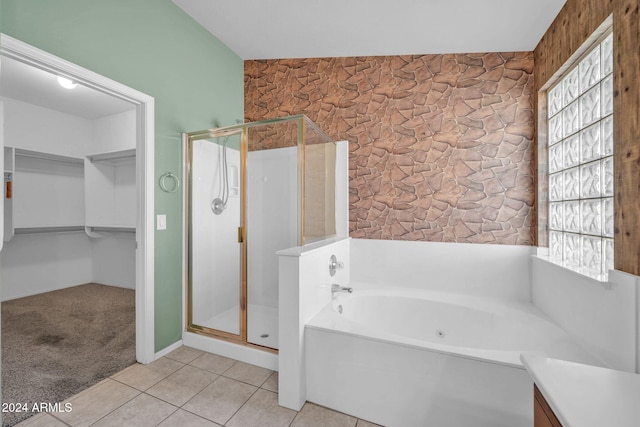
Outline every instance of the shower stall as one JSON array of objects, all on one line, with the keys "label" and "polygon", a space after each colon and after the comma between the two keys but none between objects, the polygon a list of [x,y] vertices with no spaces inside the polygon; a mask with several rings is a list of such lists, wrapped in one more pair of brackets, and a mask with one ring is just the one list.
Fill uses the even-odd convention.
[{"label": "shower stall", "polygon": [[186,327],[188,331],[269,350],[278,350],[278,251],[318,241],[336,235],[335,195],[336,144],[303,114],[284,118],[242,124],[185,134],[186,172],[185,180],[186,208]]}]

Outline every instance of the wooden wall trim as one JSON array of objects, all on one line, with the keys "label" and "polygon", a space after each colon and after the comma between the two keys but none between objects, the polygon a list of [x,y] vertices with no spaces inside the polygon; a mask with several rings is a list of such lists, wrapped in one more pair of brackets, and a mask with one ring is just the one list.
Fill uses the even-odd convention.
[{"label": "wooden wall trim", "polygon": [[[563,66],[573,57],[581,54],[593,33],[600,29],[604,21],[612,15],[614,34],[614,115],[615,223],[615,269],[640,276],[640,174],[638,170],[640,163],[640,126],[638,122],[640,115],[640,78],[637,73],[640,68],[640,36],[639,13],[640,0],[568,0],[537,46],[534,52],[534,89],[537,94],[557,80],[563,71]],[[546,145],[545,118],[535,113],[536,146]],[[542,187],[539,187],[538,203],[539,209],[544,209]],[[538,238],[539,245],[548,245],[543,233]],[[534,96],[534,109],[538,110],[538,96]],[[540,229],[545,226],[541,220]],[[537,155],[543,155],[542,150]]]},{"label": "wooden wall trim", "polygon": [[538,91],[562,73],[562,69],[572,56],[581,54],[581,48],[590,37],[613,12],[614,3],[620,0],[567,0],[567,2],[542,38],[534,51],[534,82],[536,90]]},{"label": "wooden wall trim", "polygon": [[550,425],[553,427],[563,427],[542,393],[539,389],[535,383],[534,385],[534,404],[537,403],[543,412],[546,417],[546,420],[539,420],[535,417],[534,420],[535,426]]},{"label": "wooden wall trim", "polygon": [[640,50],[639,9],[640,1],[636,0],[617,1],[614,13],[614,166],[615,179],[614,222],[615,227],[614,246],[615,269],[640,276],[640,171],[640,128],[638,122],[640,114],[640,79],[638,74],[640,69]]}]

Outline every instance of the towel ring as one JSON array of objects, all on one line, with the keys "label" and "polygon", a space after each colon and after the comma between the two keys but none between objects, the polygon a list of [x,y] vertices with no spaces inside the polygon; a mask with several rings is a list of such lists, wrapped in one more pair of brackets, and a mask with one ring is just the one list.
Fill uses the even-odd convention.
[{"label": "towel ring", "polygon": [[167,172],[161,176],[159,180],[159,185],[162,190],[168,193],[172,193],[177,191],[180,186],[180,182],[178,177],[171,172]]}]

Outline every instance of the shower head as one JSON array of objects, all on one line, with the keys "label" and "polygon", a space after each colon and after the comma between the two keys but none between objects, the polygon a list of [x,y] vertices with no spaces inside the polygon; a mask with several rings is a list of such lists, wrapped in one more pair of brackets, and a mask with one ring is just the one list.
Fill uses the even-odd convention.
[{"label": "shower head", "polygon": [[220,198],[216,198],[212,201],[211,205],[211,209],[215,215],[219,215],[224,211],[226,207],[226,203],[224,203]]}]

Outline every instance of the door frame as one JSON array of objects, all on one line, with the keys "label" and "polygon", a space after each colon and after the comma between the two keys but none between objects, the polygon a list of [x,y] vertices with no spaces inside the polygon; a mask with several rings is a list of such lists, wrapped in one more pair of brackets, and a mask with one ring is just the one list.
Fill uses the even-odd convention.
[{"label": "door frame", "polygon": [[[154,98],[101,75],[4,34],[0,34],[0,56],[8,57],[49,72],[68,78],[109,95],[128,101],[136,105],[136,170],[137,192],[136,246],[135,303],[136,331],[136,360],[144,365],[155,360],[154,337],[154,188]],[[0,151],[4,151],[4,141],[0,139]]]},{"label": "door frame", "polygon": [[[184,197],[183,205],[184,219],[184,273],[185,281],[184,314],[183,318],[185,331],[215,338],[241,345],[254,346],[247,342],[247,283],[246,204],[246,167],[247,145],[247,134],[245,125],[235,125],[231,131],[212,129],[212,130],[183,133],[184,169],[183,179]],[[190,261],[192,254],[192,224],[191,217],[192,186],[193,145],[195,141],[206,140],[234,135],[240,135],[240,152],[239,156],[240,168],[239,174],[240,186],[240,221],[238,229],[238,242],[240,246],[239,297],[239,330],[237,334],[193,323],[193,285]]]}]

